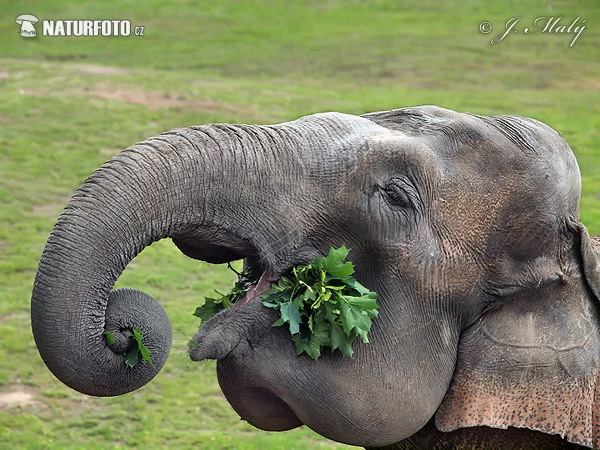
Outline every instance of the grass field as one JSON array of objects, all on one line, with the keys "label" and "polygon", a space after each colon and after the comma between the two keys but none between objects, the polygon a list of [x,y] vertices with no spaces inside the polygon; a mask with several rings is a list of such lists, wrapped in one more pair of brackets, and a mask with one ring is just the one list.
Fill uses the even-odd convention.
[{"label": "grass field", "polygon": [[[484,114],[519,114],[541,119],[563,133],[578,157],[583,177],[582,219],[592,233],[600,233],[600,8],[598,1],[407,1],[356,1],[329,0],[294,2],[177,1],[123,2],[43,1],[3,2],[0,29],[0,282],[0,448],[111,448],[120,446],[159,447],[306,449],[334,444],[303,428],[284,433],[264,433],[239,420],[219,391],[212,363],[191,364],[184,348],[199,324],[192,312],[213,289],[226,289],[235,277],[228,269],[185,259],[168,240],[150,246],[129,265],[117,285],[142,289],[161,301],[173,324],[174,344],[168,363],[155,380],[141,390],[118,398],[100,399],[80,395],[58,382],[44,366],[34,345],[29,324],[29,299],[39,257],[49,233],[71,194],[97,166],[126,146],[170,128],[210,122],[273,123],[320,111],[358,113],[421,104],[435,104],[453,109]],[[127,19],[146,28],[144,37],[54,37],[20,38],[14,17],[27,12],[44,19]],[[568,46],[573,36],[544,34],[512,34],[496,46],[489,43],[510,17],[521,16],[523,26],[539,16],[561,16],[567,25],[581,15],[588,28],[572,49]],[[489,20],[495,28],[489,35],[479,33],[479,22]]]}]

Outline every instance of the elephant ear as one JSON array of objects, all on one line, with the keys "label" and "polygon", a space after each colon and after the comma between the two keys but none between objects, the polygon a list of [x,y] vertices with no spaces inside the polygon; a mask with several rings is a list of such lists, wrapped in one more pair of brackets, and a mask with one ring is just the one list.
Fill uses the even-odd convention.
[{"label": "elephant ear", "polygon": [[590,289],[593,293],[596,299],[600,301],[600,236],[590,236],[587,231],[586,227],[581,222],[572,222],[572,228],[580,235],[580,246],[583,272],[588,285]]},{"label": "elephant ear", "polygon": [[451,385],[435,417],[436,427],[443,432],[449,432],[463,428],[481,426],[503,429],[510,427],[525,428],[546,433],[559,435],[569,442],[596,448],[600,447],[600,398],[599,367],[600,347],[599,343],[600,255],[600,240],[589,235],[585,227],[577,221],[570,221],[563,278],[533,287],[528,286],[513,294],[498,306],[490,308],[471,326],[461,336],[456,368]]}]

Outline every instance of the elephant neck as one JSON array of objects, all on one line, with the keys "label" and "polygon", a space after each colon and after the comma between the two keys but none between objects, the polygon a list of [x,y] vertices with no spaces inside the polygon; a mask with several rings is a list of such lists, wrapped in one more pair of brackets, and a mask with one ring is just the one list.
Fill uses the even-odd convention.
[{"label": "elephant neck", "polygon": [[596,411],[600,401],[600,338],[600,315],[597,301],[582,274],[573,272],[566,282],[555,282],[534,291],[526,291],[500,307],[487,312],[463,334],[460,343],[458,361],[452,383],[444,400],[436,415],[436,424],[439,430],[448,432],[467,427],[485,426],[502,429],[515,427],[559,435],[572,443],[590,446],[597,444],[600,422]]},{"label": "elephant neck", "polygon": [[524,428],[516,428],[500,429],[487,426],[478,426],[458,429],[450,432],[441,432],[436,426],[433,417],[424,427],[412,436],[395,444],[377,448],[377,450],[399,450],[431,448],[436,449],[446,448],[451,449],[490,449],[509,448],[514,450],[521,449],[582,449],[580,445],[567,443],[559,434],[549,434]]}]

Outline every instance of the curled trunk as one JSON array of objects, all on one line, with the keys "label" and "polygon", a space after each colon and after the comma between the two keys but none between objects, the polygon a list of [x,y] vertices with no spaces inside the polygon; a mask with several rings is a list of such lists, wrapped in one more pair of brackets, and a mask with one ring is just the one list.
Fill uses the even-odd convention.
[{"label": "curled trunk", "polygon": [[[171,331],[168,319],[160,305],[150,296],[134,289],[111,290],[117,278],[127,265],[143,248],[164,237],[171,236],[185,254],[213,262],[235,259],[252,252],[253,245],[239,229],[232,233],[234,218],[239,213],[240,194],[224,197],[222,192],[244,183],[251,166],[261,166],[246,156],[244,174],[236,166],[236,152],[240,151],[240,138],[232,135],[233,128],[213,126],[173,130],[133,146],[111,159],[90,176],[73,197],[61,215],[49,238],[40,262],[31,300],[32,330],[41,356],[54,375],[70,387],[86,394],[100,396],[118,395],[137,389],[153,378],[165,363],[171,344]],[[140,362],[130,369],[124,364],[123,352],[134,343],[130,337],[136,328],[143,333],[143,342],[150,351],[154,363]],[[255,140],[251,145],[259,149],[258,141],[245,131],[246,140]],[[105,330],[116,336],[113,344],[108,344]]]}]

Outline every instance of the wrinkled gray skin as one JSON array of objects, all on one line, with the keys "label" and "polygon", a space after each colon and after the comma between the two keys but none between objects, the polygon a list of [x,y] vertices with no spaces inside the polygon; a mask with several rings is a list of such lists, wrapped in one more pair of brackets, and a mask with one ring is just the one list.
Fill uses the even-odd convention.
[{"label": "wrinkled gray skin", "polygon": [[[129,261],[150,243],[168,236],[188,256],[217,264],[243,258],[247,267],[279,273],[326,253],[331,246],[348,245],[358,281],[380,294],[380,316],[374,323],[368,346],[356,341],[352,360],[326,351],[316,363],[305,355],[297,357],[286,329],[270,327],[276,316],[258,301],[218,314],[194,336],[199,345],[189,352],[192,360],[217,359],[218,379],[225,395],[240,416],[262,430],[284,430],[305,424],[330,439],[362,446],[411,445],[476,445],[461,428],[494,430],[486,445],[526,440],[511,427],[561,445],[569,441],[590,446],[599,427],[594,404],[598,356],[598,249],[579,221],[580,175],[573,153],[557,132],[535,120],[513,116],[484,117],[425,106],[355,116],[336,113],[315,114],[291,122],[267,126],[219,124],[171,130],[124,150],[93,173],[72,198],[56,224],[42,256],[32,296],[32,325],[36,343],[47,366],[62,382],[81,392],[98,396],[119,395],[139,388],[157,374],[167,357],[171,336],[168,320],[155,300],[136,290],[110,290]],[[156,363],[127,369],[121,356],[133,327],[142,330]],[[109,347],[103,336],[105,329],[118,335],[116,343]]]}]

